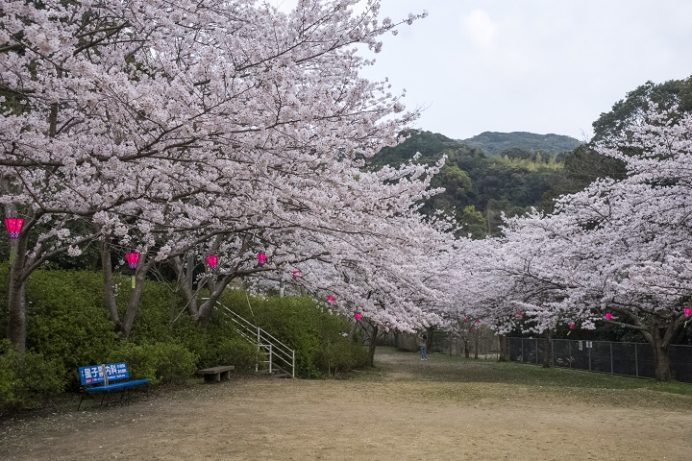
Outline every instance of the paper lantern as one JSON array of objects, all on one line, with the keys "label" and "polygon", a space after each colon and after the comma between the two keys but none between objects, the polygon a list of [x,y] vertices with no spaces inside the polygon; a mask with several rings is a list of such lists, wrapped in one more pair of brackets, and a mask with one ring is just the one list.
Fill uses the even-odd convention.
[{"label": "paper lantern", "polygon": [[363,317],[362,316],[361,312],[356,311],[354,314],[354,318],[355,320],[359,320]]},{"label": "paper lantern", "polygon": [[575,330],[577,326],[576,322],[572,321],[568,323],[568,326],[569,330]]},{"label": "paper lantern", "polygon": [[685,317],[691,317],[692,315],[692,308],[688,307],[686,307],[683,309],[683,313]]},{"label": "paper lantern", "polygon": [[133,251],[131,252],[125,253],[124,258],[130,269],[136,269],[137,267],[140,256],[140,253],[136,252],[137,251]]},{"label": "paper lantern", "polygon": [[259,251],[256,256],[257,258],[258,264],[260,267],[264,265],[266,263],[267,259],[266,253],[262,251]]},{"label": "paper lantern", "polygon": [[5,227],[10,239],[16,239],[18,238],[24,223],[24,219],[17,217],[9,217],[4,219],[4,223]]},{"label": "paper lantern", "polygon": [[[140,256],[140,253],[134,251],[125,253],[124,258],[130,269],[135,270],[137,267]],[[134,290],[136,283],[136,279],[134,275],[132,275],[131,280],[131,285]]]},{"label": "paper lantern", "polygon": [[295,280],[300,277],[302,276],[302,274],[301,270],[297,268],[293,268],[291,272],[292,279]]},{"label": "paper lantern", "polygon": [[524,314],[524,311],[522,310],[518,310],[515,315],[516,315],[517,318],[523,318]]},{"label": "paper lantern", "polygon": [[604,319],[609,321],[613,319],[613,314],[610,312],[606,312],[604,315]]},{"label": "paper lantern", "polygon": [[210,254],[205,257],[205,262],[208,267],[212,269],[216,268],[218,264],[218,256],[213,254]]},{"label": "paper lantern", "polygon": [[333,304],[335,302],[336,298],[334,295],[327,295],[326,297],[326,301],[331,304]]}]

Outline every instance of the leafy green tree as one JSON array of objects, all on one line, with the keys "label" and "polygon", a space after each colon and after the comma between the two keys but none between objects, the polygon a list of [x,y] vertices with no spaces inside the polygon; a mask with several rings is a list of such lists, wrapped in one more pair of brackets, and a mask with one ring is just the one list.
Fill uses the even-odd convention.
[{"label": "leafy green tree", "polygon": [[669,108],[673,103],[678,102],[678,109],[685,112],[692,111],[692,76],[682,80],[670,80],[660,84],[648,81],[627,94],[625,98],[615,103],[610,111],[602,114],[593,124],[594,136],[592,141],[596,141],[619,134],[628,126],[630,120],[641,115],[650,108],[651,103],[663,108]]},{"label": "leafy green tree", "polygon": [[459,221],[462,225],[464,231],[471,235],[472,238],[480,239],[487,235],[487,223],[486,218],[482,212],[476,209],[475,205],[469,205],[463,208]]}]

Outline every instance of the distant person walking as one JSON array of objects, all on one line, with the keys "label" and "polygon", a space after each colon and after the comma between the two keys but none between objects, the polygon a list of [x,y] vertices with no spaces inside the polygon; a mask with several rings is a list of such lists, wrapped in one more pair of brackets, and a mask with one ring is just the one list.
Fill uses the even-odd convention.
[{"label": "distant person walking", "polygon": [[418,336],[418,343],[421,356],[421,360],[427,360],[427,336],[424,334],[422,334]]}]

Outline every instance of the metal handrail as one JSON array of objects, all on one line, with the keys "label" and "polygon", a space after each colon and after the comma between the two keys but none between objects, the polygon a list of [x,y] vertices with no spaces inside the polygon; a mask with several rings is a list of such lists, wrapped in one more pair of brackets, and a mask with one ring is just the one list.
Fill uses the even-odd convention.
[{"label": "metal handrail", "polygon": [[254,324],[226,306],[217,301],[216,304],[221,307],[224,314],[237,325],[236,331],[247,341],[255,345],[259,348],[263,348],[269,352],[269,359],[260,363],[268,363],[269,367],[269,374],[273,373],[273,367],[289,374],[289,371],[275,363],[276,360],[281,361],[286,367],[290,368],[291,377],[295,379],[295,350],[290,347],[262,328]]},{"label": "metal handrail", "polygon": [[[267,345],[261,342],[265,339],[273,338],[273,336],[267,334],[267,332],[259,327],[254,327],[260,329],[258,337],[260,342],[258,345],[252,338],[256,337],[254,329],[250,329],[249,325],[240,324],[235,318],[231,317],[229,318],[243,329],[238,331],[244,339],[266,349],[268,346],[272,346],[272,351],[275,357],[286,363],[286,365],[293,367],[293,360],[294,354],[291,349],[282,347],[283,345],[278,346],[270,341]],[[238,315],[231,311],[229,312]]]},{"label": "metal handrail", "polygon": [[284,347],[285,349],[290,350],[292,349],[287,345],[285,344],[265,330],[262,330],[264,334],[265,334],[275,342]]},{"label": "metal handrail", "polygon": [[[257,326],[252,323],[229,308],[221,304],[217,300],[217,302],[223,309],[232,314],[238,319],[243,321],[246,325],[250,327],[254,330]],[[282,346],[287,350],[291,350],[291,348],[270,333],[263,329],[262,330],[263,334],[270,338],[275,342]]]},{"label": "metal handrail", "polygon": [[[291,356],[292,349],[287,346],[265,330],[251,323],[238,314],[234,312],[225,306],[221,307],[230,314],[232,314],[231,320],[243,327],[244,331],[243,332],[246,339],[248,339],[255,336],[255,333],[258,333],[257,338],[261,341],[263,337],[268,338],[273,346],[279,353],[284,354],[286,359]],[[237,320],[241,320],[244,324],[242,324]],[[278,343],[278,347],[273,343]]]}]

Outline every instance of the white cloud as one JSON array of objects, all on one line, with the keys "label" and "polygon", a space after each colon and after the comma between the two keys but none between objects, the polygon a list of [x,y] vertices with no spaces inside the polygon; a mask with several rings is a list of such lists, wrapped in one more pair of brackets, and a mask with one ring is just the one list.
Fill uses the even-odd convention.
[{"label": "white cloud", "polygon": [[[692,72],[689,58],[692,54],[692,1],[668,0],[586,0],[576,1],[530,0],[514,1],[488,0],[382,0],[382,17],[388,16],[397,21],[426,9],[430,16],[409,26],[402,26],[398,36],[383,35],[384,49],[376,57],[377,63],[363,72],[365,77],[377,80],[389,77],[395,92],[407,88],[406,105],[411,108],[426,108],[416,126],[457,138],[466,138],[486,130],[550,132],[582,137],[584,132],[590,134],[591,123],[627,93],[648,80],[657,82],[688,77]],[[288,12],[298,0],[267,0]]]},{"label": "white cloud", "polygon": [[463,23],[465,32],[475,45],[485,49],[493,47],[498,29],[497,25],[484,10],[476,9],[463,18]]}]

